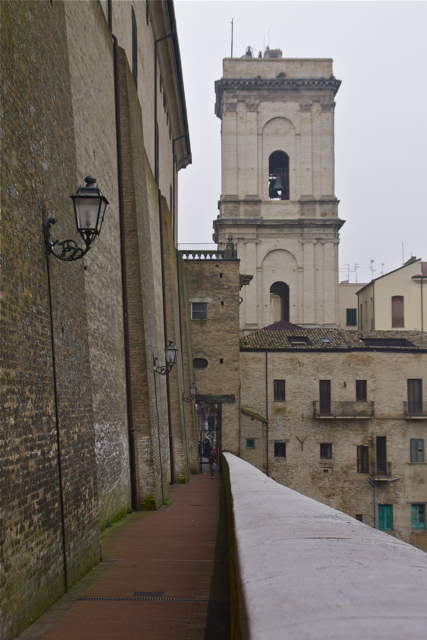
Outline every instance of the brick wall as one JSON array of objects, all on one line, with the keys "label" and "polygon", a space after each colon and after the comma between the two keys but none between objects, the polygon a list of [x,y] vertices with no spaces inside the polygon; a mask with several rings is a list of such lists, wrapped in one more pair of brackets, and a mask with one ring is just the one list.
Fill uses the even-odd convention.
[{"label": "brick wall", "polygon": [[[3,216],[2,239],[2,339],[3,345],[2,403],[5,410],[2,414],[1,479],[2,490],[1,557],[2,638],[11,638],[64,592],[58,466],[46,260],[42,228],[42,205],[45,201],[50,213],[59,220],[53,233],[62,239],[76,236],[69,194],[75,192],[77,169],[69,69],[65,43],[67,38],[63,3],[31,2],[19,3],[6,1],[1,4],[2,67],[7,70],[2,87],[2,202]],[[61,437],[68,571],[70,585],[98,558],[98,527],[93,525],[98,519],[96,470],[83,263],[64,264],[51,257],[53,309],[58,383],[59,428]]]},{"label": "brick wall", "polygon": [[[109,202],[101,234],[93,249],[83,260],[84,268],[95,434],[100,526],[104,528],[107,521],[112,521],[124,514],[130,507],[130,482],[123,325],[117,163],[112,40],[101,6],[95,2],[64,2],[66,20],[77,165],[77,179],[80,184],[89,173],[97,177],[98,184]],[[81,47],[81,35],[85,33],[85,47]],[[93,74],[93,65],[96,58],[96,70]]]},{"label": "brick wall", "polygon": [[235,403],[223,402],[222,407],[222,449],[228,451],[238,453],[239,386],[239,260],[186,260],[188,279],[188,312],[190,313],[192,299],[208,298],[208,320],[190,320],[193,358],[205,358],[209,365],[203,369],[195,369],[194,374],[199,396],[210,395],[234,395]]}]

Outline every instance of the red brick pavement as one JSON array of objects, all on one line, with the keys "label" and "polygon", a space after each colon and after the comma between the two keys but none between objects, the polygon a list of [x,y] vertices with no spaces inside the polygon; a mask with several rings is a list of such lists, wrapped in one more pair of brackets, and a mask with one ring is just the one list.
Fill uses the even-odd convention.
[{"label": "red brick pavement", "polygon": [[165,510],[138,513],[128,522],[107,537],[102,546],[104,560],[113,560],[111,567],[85,592],[84,597],[105,597],[113,600],[77,601],[58,623],[43,637],[48,640],[204,640],[208,602],[117,601],[113,598],[130,598],[134,592],[164,592],[164,598],[196,599],[208,599],[212,575],[219,513],[219,476],[213,482],[208,474],[193,475],[188,485],[176,485],[170,488],[170,498],[175,501]]}]

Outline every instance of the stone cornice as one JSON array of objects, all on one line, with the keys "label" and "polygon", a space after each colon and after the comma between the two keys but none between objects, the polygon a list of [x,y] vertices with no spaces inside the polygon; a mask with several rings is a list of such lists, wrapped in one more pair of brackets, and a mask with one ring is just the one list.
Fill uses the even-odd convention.
[{"label": "stone cornice", "polygon": [[226,228],[231,227],[235,229],[238,234],[238,228],[245,228],[245,233],[247,233],[247,229],[251,228],[257,231],[262,229],[271,230],[278,228],[282,229],[285,228],[291,231],[299,231],[303,230],[306,232],[311,229],[318,234],[320,229],[326,230],[329,229],[338,231],[344,225],[345,221],[339,218],[330,219],[320,218],[277,219],[249,218],[219,218],[213,221],[214,234],[215,238],[222,228]]},{"label": "stone cornice", "polygon": [[252,78],[222,78],[215,82],[216,101],[215,112],[220,119],[222,115],[222,102],[224,91],[241,92],[252,92],[256,91],[259,96],[260,91],[270,92],[280,90],[293,93],[300,92],[326,90],[332,91],[333,95],[335,96],[342,82],[333,77],[327,78],[262,78],[258,77]]}]

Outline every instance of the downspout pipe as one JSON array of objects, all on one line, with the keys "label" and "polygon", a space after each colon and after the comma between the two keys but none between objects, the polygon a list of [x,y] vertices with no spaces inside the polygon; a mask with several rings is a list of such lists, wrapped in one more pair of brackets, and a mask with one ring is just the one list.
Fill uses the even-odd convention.
[{"label": "downspout pipe", "polygon": [[377,485],[374,480],[370,477],[369,478],[369,482],[374,489],[374,528],[376,529],[378,528],[377,524]]},{"label": "downspout pipe", "polygon": [[122,298],[124,329],[125,369],[127,408],[128,434],[130,465],[131,497],[132,507],[135,511],[139,509],[137,494],[136,461],[135,450],[135,436],[133,418],[131,379],[130,346],[129,323],[128,294],[125,235],[124,200],[123,175],[123,168],[120,103],[120,85],[118,39],[112,32],[112,0],[108,0],[108,18],[110,31],[113,43],[114,77],[115,98],[116,138],[118,183],[120,238],[121,262],[122,292]]},{"label": "downspout pipe", "polygon": [[266,447],[266,472],[267,478],[269,475],[269,429],[268,418],[269,420],[268,411],[268,353],[266,350],[265,355],[265,392],[266,396],[265,403],[265,410],[267,423],[266,424],[266,440],[267,438]]}]

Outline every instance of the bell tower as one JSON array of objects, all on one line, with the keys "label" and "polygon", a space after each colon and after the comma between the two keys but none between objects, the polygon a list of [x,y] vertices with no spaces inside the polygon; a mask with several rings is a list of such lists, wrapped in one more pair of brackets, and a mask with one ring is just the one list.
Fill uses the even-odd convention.
[{"label": "bell tower", "polygon": [[334,193],[334,98],[341,83],[333,75],[331,59],[284,59],[280,50],[266,50],[263,58],[253,58],[249,49],[243,58],[226,58],[223,62],[223,77],[216,82],[216,114],[222,121],[222,192],[219,202],[219,216],[214,222],[214,240],[224,246],[231,231],[241,263],[241,273],[254,276],[252,282],[242,290],[240,325],[243,332],[254,331],[279,320],[287,320],[296,324],[315,324],[335,327],[338,320],[338,258],[339,230],[344,222],[338,218],[338,201]]}]

